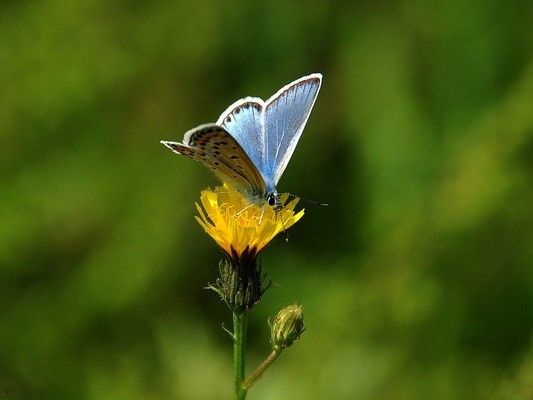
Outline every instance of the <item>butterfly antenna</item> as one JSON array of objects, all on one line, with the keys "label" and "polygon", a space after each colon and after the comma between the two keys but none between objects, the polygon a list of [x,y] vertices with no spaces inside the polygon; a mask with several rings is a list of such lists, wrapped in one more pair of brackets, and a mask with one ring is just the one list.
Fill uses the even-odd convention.
[{"label": "butterfly antenna", "polygon": [[321,207],[327,207],[328,205],[327,203],[323,203],[312,200],[309,199],[301,196],[290,193],[286,193],[288,196],[287,202],[297,198],[306,203],[310,205]]}]

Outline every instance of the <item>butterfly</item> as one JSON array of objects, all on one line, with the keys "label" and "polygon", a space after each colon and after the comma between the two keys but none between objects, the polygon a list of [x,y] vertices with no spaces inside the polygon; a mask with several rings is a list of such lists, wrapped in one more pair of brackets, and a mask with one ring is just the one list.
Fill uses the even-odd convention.
[{"label": "butterfly", "polygon": [[245,97],[233,103],[222,113],[216,123],[204,124],[186,132],[182,142],[160,141],[175,153],[189,157],[200,162],[212,170],[219,179],[257,203],[264,202],[273,207],[282,207],[276,187],[298,143],[317,97],[321,86],[322,74],[314,73],[296,80],[284,86],[266,101],[256,97]]}]

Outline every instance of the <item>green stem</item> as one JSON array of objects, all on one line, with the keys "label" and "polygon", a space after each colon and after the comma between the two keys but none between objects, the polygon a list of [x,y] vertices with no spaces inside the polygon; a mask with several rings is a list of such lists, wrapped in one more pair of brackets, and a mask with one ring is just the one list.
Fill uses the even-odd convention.
[{"label": "green stem", "polygon": [[282,349],[274,349],[264,361],[244,380],[242,384],[242,390],[246,391],[258,380],[269,366],[278,358],[281,353]]},{"label": "green stem", "polygon": [[246,396],[246,391],[241,386],[245,376],[245,359],[246,347],[247,325],[247,313],[245,312],[239,313],[233,312],[233,318],[234,350],[234,400],[244,400]]}]

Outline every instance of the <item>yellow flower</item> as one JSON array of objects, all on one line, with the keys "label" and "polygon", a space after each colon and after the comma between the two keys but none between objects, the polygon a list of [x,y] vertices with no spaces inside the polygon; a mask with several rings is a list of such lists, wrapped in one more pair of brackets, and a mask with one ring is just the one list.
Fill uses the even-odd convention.
[{"label": "yellow flower", "polygon": [[[202,190],[200,199],[202,205],[196,204],[199,215],[195,218],[205,230],[229,256],[240,256],[245,253],[255,256],[279,233],[289,228],[303,216],[304,210],[295,213],[294,209],[299,199],[294,198],[277,211],[272,207],[266,204],[251,203],[238,192],[224,186],[213,189]],[[282,195],[280,200],[283,205],[288,200],[288,195]]]}]

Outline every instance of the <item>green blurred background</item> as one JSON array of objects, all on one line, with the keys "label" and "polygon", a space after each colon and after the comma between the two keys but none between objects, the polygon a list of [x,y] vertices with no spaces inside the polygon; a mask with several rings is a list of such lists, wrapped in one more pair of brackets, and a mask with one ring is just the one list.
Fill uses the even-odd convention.
[{"label": "green blurred background", "polygon": [[342,2],[176,1],[100,1],[3,1],[0,10],[0,358],[0,399],[227,399],[232,396],[231,342],[220,326],[231,324],[227,308],[202,287],[215,280],[220,252],[193,219],[200,190],[218,182],[201,165],[173,155],[159,144],[160,139],[179,140],[187,129],[215,119],[230,103],[249,94],[266,98],[288,82],[313,71],[325,74],[322,89],[304,135],[278,188],[330,203],[327,209],[308,207],[305,218],[291,230],[288,245],[280,238],[262,253],[264,264],[275,285],[251,314],[248,366],[258,363],[269,350],[266,318],[294,300],[304,304],[308,330],[251,391],[249,399],[533,399],[533,65],[532,4],[527,1],[426,1],[422,0]]}]

